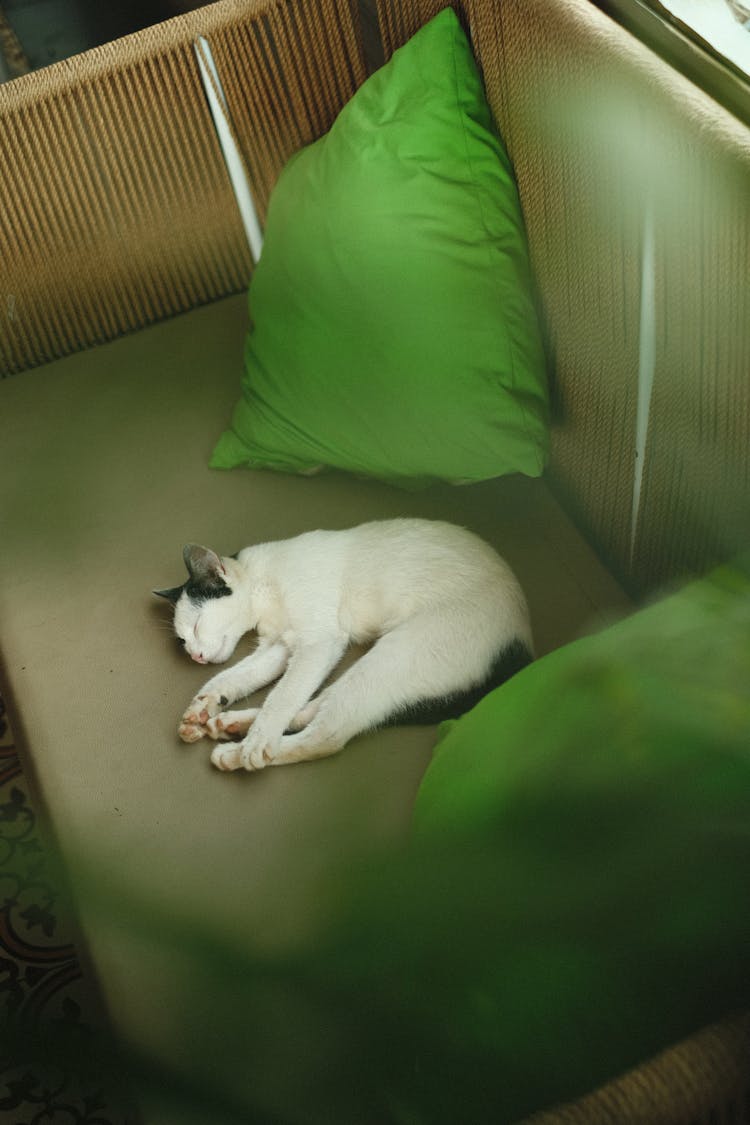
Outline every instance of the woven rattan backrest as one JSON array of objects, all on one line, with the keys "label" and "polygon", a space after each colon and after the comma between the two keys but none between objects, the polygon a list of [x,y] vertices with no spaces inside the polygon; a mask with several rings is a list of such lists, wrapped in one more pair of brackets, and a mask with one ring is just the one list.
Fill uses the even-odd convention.
[{"label": "woven rattan backrest", "polygon": [[[489,100],[515,165],[553,365],[556,416],[550,477],[588,535],[634,593],[679,575],[700,572],[750,538],[750,132],[585,0],[457,0],[458,9],[481,66]],[[439,0],[381,0],[379,7],[387,56],[445,3]]]},{"label": "woven rattan backrest", "polygon": [[361,47],[349,0],[225,0],[0,86],[0,369],[5,374],[72,352],[245,287],[251,270],[250,256],[203,89],[193,45],[200,35],[207,39],[220,74],[234,128],[261,218],[278,171],[292,152],[324,132],[365,75]]}]

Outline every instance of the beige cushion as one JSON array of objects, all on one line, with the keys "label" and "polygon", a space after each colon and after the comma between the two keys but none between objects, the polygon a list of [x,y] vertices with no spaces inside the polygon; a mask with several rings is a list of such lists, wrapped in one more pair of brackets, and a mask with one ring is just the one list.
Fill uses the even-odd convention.
[{"label": "beige cushion", "polygon": [[[75,857],[94,859],[109,880],[130,882],[159,901],[229,924],[246,944],[298,940],[314,921],[332,877],[332,858],[397,839],[407,831],[412,799],[434,743],[434,728],[396,728],[362,737],[334,759],[251,774],[223,774],[210,767],[208,741],[187,748],[176,739],[177,719],[208,673],[179,652],[169,630],[169,607],[149,591],[182,582],[181,547],[188,541],[206,543],[225,555],[256,541],[405,514],[444,518],[467,525],[494,543],[514,567],[529,597],[539,652],[545,652],[628,607],[624,595],[576,532],[542,483],[514,477],[467,488],[442,487],[415,494],[334,474],[311,478],[207,469],[207,458],[237,395],[246,318],[244,298],[233,298],[102,347],[0,382],[0,523],[0,671],[30,765],[76,887]],[[118,1025],[144,1041],[165,1034],[163,965],[158,989],[148,989],[148,974],[158,970],[138,946],[116,938],[87,903],[80,903],[84,933]]]}]

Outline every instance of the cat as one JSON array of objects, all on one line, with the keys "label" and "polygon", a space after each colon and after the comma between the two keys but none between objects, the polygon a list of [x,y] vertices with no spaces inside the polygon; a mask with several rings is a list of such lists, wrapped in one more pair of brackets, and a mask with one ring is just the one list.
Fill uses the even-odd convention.
[{"label": "cat", "polygon": [[[534,658],[531,628],[524,593],[510,568],[488,544],[466,529],[441,521],[397,519],[366,523],[348,530],[315,530],[290,539],[247,547],[233,557],[221,557],[209,548],[188,544],[182,553],[189,577],[181,587],[153,592],[173,603],[175,635],[189,656],[198,663],[225,663],[244,634],[254,629],[259,640],[252,654],[212,677],[190,703],[178,727],[179,738],[190,743],[207,736],[217,742],[210,759],[220,770],[254,770],[319,758],[336,753],[357,734],[376,727],[401,723],[433,723],[460,715]],[[371,644],[370,648],[334,682],[315,695],[351,644]],[[227,712],[226,707],[277,680],[260,707]]]}]

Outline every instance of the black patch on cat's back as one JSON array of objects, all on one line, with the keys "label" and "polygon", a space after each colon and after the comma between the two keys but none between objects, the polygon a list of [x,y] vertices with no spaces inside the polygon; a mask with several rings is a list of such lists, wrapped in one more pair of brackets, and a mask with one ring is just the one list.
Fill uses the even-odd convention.
[{"label": "black patch on cat's back", "polygon": [[449,719],[456,719],[471,709],[487,694],[505,682],[532,662],[533,657],[525,643],[519,639],[515,639],[496,656],[484,679],[473,687],[441,697],[420,700],[401,709],[384,722],[382,726],[407,725],[433,725]]}]

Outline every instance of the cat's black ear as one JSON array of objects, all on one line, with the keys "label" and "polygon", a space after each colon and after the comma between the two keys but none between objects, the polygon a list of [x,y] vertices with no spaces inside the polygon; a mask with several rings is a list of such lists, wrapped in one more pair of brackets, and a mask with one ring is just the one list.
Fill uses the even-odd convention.
[{"label": "cat's black ear", "polygon": [[154,595],[164,598],[174,605],[179,599],[185,586],[179,586],[171,589],[159,590],[154,590],[152,591]]},{"label": "cat's black ear", "polygon": [[183,550],[183,559],[191,579],[195,583],[199,585],[211,585],[223,582],[226,571],[218,555],[208,548],[194,544],[187,544]]}]

